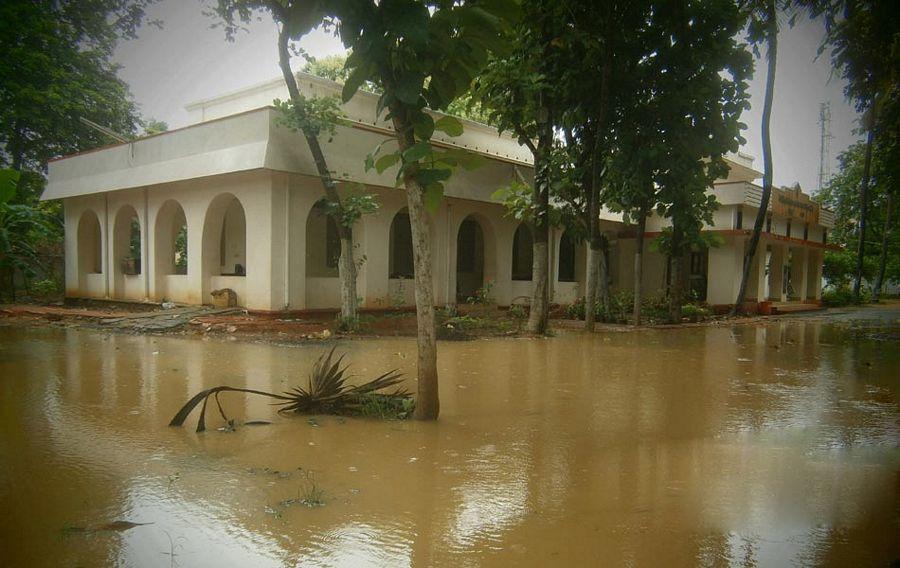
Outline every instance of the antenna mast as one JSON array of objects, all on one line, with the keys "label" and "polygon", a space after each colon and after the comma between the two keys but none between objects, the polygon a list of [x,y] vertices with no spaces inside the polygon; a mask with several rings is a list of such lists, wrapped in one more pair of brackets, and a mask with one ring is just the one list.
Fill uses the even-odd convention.
[{"label": "antenna mast", "polygon": [[819,121],[820,129],[820,162],[818,175],[817,192],[820,192],[824,186],[831,180],[831,141],[834,137],[831,133],[831,111],[830,102],[822,102],[820,105]]}]

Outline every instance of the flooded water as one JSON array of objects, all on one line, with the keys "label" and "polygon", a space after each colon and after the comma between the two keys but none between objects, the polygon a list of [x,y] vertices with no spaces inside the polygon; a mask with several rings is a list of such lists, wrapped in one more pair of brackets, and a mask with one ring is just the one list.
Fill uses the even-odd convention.
[{"label": "flooded water", "polygon": [[[440,344],[442,416],[437,424],[275,415],[265,399],[230,393],[222,396],[227,411],[242,420],[269,419],[274,424],[195,434],[196,414],[183,429],[166,425],[184,401],[203,388],[223,384],[278,391],[303,382],[323,345],[291,347],[219,341],[105,334],[75,329],[0,327],[0,564],[4,566],[576,566],[599,565],[686,566],[886,565],[899,558],[900,416],[898,409],[900,309],[869,309],[836,318],[808,318],[755,325],[584,335],[572,332],[547,339],[497,339]],[[339,342],[357,373],[367,378],[393,367],[413,373],[413,339]],[[114,521],[146,523],[123,531]],[[315,508],[299,503],[304,499],[324,502]]]}]

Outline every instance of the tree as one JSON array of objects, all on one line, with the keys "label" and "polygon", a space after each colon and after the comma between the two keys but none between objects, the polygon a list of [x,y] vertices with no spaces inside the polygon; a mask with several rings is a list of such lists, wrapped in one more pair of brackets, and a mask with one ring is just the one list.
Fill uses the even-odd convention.
[{"label": "tree", "polygon": [[459,150],[438,151],[429,142],[436,129],[454,137],[462,133],[462,123],[451,117],[434,118],[426,109],[443,110],[468,90],[474,78],[486,64],[489,54],[503,50],[507,21],[517,14],[516,3],[499,0],[446,2],[423,0],[336,0],[328,5],[326,14],[336,20],[338,33],[345,46],[353,51],[345,64],[350,72],[343,89],[343,100],[348,101],[366,80],[383,90],[376,109],[380,113],[385,110],[392,123],[397,150],[388,153],[383,142],[367,159],[367,165],[382,171],[399,163],[398,180],[406,190],[413,245],[418,337],[418,396],[414,417],[432,420],[438,418],[439,406],[430,232],[431,214],[441,202],[445,183],[452,175],[454,167],[474,165],[467,153]]},{"label": "tree", "polygon": [[741,6],[747,13],[749,39],[757,52],[759,43],[766,43],[767,72],[761,128],[764,169],[762,194],[752,233],[745,252],[741,282],[736,300],[730,311],[730,315],[736,315],[744,301],[751,270],[768,210],[773,182],[773,171],[770,126],[775,84],[775,74],[777,65],[778,29],[776,0],[745,0]]},{"label": "tree", "polygon": [[59,203],[39,203],[45,184],[46,163],[49,159],[111,143],[107,137],[82,123],[79,119],[86,118],[128,136],[135,134],[140,123],[136,107],[125,84],[117,75],[118,67],[111,62],[113,49],[120,38],[133,38],[146,18],[145,8],[156,0],[95,0],[91,2],[72,0],[36,0],[0,3],[0,110],[0,168],[10,168],[16,172],[16,188],[4,205],[9,249],[5,253],[6,282],[14,283],[16,271],[28,278],[47,250],[62,248],[62,209]]},{"label": "tree", "polygon": [[48,159],[109,143],[106,137],[81,123],[78,118],[84,117],[124,134],[134,134],[139,123],[138,113],[125,84],[116,74],[118,67],[110,61],[118,37],[134,37],[145,17],[144,8],[154,0],[98,0],[88,3],[71,0],[52,1],[40,0],[31,2],[5,2],[0,5],[0,48],[4,55],[0,68],[0,164],[21,171],[42,173]]},{"label": "tree", "polygon": [[[232,34],[236,28],[236,16],[247,22],[253,10],[263,9],[269,12],[279,26],[278,45],[279,65],[290,96],[288,102],[274,101],[281,114],[281,124],[303,135],[313,159],[327,202],[326,211],[335,224],[341,245],[338,266],[341,294],[341,327],[354,328],[358,319],[357,268],[354,258],[353,227],[362,215],[373,212],[378,206],[371,195],[353,194],[342,200],[333,172],[329,168],[320,140],[323,135],[333,136],[336,126],[343,122],[339,104],[336,97],[307,97],[301,93],[290,64],[290,42],[298,40],[322,22],[325,14],[317,4],[303,1],[255,0],[219,0],[217,13],[225,20],[227,34]],[[342,78],[336,67],[336,61],[332,60],[318,65],[316,69],[334,79]],[[314,65],[313,60],[306,65]]]},{"label": "tree", "polygon": [[[826,35],[819,51],[830,50],[833,67],[846,82],[845,94],[862,114],[862,127],[866,134],[866,147],[862,178],[860,182],[857,240],[857,262],[853,290],[854,299],[858,302],[860,298],[864,259],[866,255],[866,235],[869,213],[869,192],[873,150],[876,138],[884,132],[892,132],[896,135],[897,112],[885,112],[886,107],[896,104],[898,93],[898,51],[900,44],[900,14],[890,2],[871,2],[855,0],[844,0],[813,4],[813,13],[825,15]],[[886,114],[888,121],[882,120]]]},{"label": "tree", "polygon": [[[895,202],[897,187],[897,170],[900,165],[892,159],[893,148],[887,145],[888,136],[881,136],[873,149],[870,167],[871,171],[869,202],[868,234],[873,237],[865,249],[865,255],[862,261],[862,276],[871,283],[873,300],[877,299],[884,281],[900,282],[900,237],[892,231],[897,215]],[[841,251],[825,251],[824,274],[830,286],[840,289],[848,286],[855,279],[858,263],[858,250],[855,246],[858,236],[858,221],[860,214],[859,190],[864,173],[866,148],[866,142],[858,142],[839,155],[839,171],[817,195],[816,199],[824,206],[833,210],[835,215],[835,225],[829,234],[829,242],[840,245]]]},{"label": "tree", "polygon": [[552,160],[555,144],[554,129],[559,126],[562,109],[562,101],[557,90],[559,78],[566,72],[574,72],[565,67],[564,39],[569,21],[566,3],[546,0],[525,0],[522,5],[523,16],[508,40],[512,43],[510,52],[493,59],[487,69],[475,81],[474,89],[477,100],[487,109],[491,123],[501,131],[512,131],[533,154],[534,172],[531,219],[533,243],[532,297],[527,328],[530,333],[543,334],[547,328],[549,312],[549,260],[550,192],[554,181]]}]

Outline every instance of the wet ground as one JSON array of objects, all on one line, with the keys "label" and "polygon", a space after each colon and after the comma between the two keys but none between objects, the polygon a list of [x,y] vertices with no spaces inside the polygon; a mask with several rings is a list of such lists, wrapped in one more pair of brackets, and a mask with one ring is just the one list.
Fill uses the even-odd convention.
[{"label": "wet ground", "polygon": [[[412,566],[598,565],[687,566],[886,565],[900,557],[900,409],[900,309],[894,306],[752,324],[586,335],[565,331],[550,339],[498,339],[440,343],[442,415],[438,424],[276,416],[266,400],[223,394],[225,408],[241,420],[266,419],[274,424],[195,434],[193,417],[183,429],[166,427],[173,414],[196,391],[221,384],[275,390],[303,382],[323,344],[287,347],[224,341],[113,334],[70,328],[0,326],[0,566]],[[407,338],[339,341],[358,375],[368,378],[394,367],[413,373],[415,341]]]}]

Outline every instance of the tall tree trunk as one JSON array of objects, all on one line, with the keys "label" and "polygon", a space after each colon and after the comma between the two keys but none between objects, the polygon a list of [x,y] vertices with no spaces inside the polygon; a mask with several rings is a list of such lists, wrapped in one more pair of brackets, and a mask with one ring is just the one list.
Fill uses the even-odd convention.
[{"label": "tall tree trunk", "polygon": [[609,246],[609,241],[601,232],[600,237],[601,249],[600,247],[599,282],[599,293],[603,316],[603,321],[609,321],[611,317],[610,308],[610,290],[609,285],[610,275],[608,262]]},{"label": "tall tree trunk", "polygon": [[648,207],[642,205],[639,211],[639,215],[635,245],[634,266],[634,285],[633,322],[636,326],[641,324],[642,281],[644,235],[646,226],[647,212]]},{"label": "tall tree trunk", "polygon": [[533,271],[533,291],[527,329],[530,333],[543,334],[547,328],[549,313],[549,223],[550,155],[553,142],[552,124],[549,118],[549,111],[544,104],[544,119],[540,126],[535,155],[535,176],[533,194],[534,210]]},{"label": "tall tree trunk", "polygon": [[[432,258],[430,236],[430,217],[426,209],[424,199],[424,189],[417,180],[418,168],[413,165],[405,170],[403,179],[406,190],[414,257],[415,294],[417,321],[417,344],[418,348],[417,369],[417,398],[414,418],[421,420],[437,420],[440,409],[436,360],[436,334],[433,289]],[[391,111],[393,125],[401,154],[407,149],[415,144],[412,123],[404,107],[393,107]]]},{"label": "tall tree trunk", "polygon": [[874,122],[873,118],[874,109],[869,108],[868,127],[863,174],[861,183],[859,199],[859,225],[856,268],[853,292],[854,301],[858,303],[861,301],[861,289],[862,283],[868,210],[868,191],[874,135]]},{"label": "tall tree trunk", "polygon": [[882,241],[879,262],[879,267],[872,293],[872,299],[875,303],[879,301],[885,275],[890,235],[893,224],[893,194],[888,190],[884,226],[882,236]]},{"label": "tall tree trunk", "polygon": [[[344,225],[343,205],[338,191],[317,136],[304,132],[304,136],[314,161],[326,198],[332,205],[331,216],[335,223],[341,243],[341,255],[338,266],[341,291],[341,320],[343,325],[353,325],[357,317],[358,310],[357,291],[357,272],[353,254],[353,239],[352,228]],[[279,65],[292,100],[299,101],[301,94],[291,67],[288,46],[289,36],[283,23],[278,37]]]},{"label": "tall tree trunk", "polygon": [[669,313],[669,318],[672,323],[680,322],[683,292],[681,280],[682,276],[681,272],[683,255],[681,250],[682,232],[676,221],[673,221],[672,241],[671,252],[669,262],[669,276],[670,280],[668,309]]},{"label": "tall tree trunk", "polygon": [[753,261],[757,250],[764,222],[767,216],[773,181],[773,171],[770,126],[775,83],[775,76],[777,60],[777,20],[774,0],[766,0],[767,31],[767,68],[766,85],[761,130],[764,166],[763,189],[760,206],[758,210],[753,230],[744,259],[740,288],[734,305],[731,309],[730,315],[736,315],[744,301],[749,280]]},{"label": "tall tree trunk", "polygon": [[601,272],[601,268],[603,253],[594,241],[589,242],[588,263],[585,294],[585,330],[590,332],[594,331],[596,316],[596,302],[600,279],[602,278]]}]

